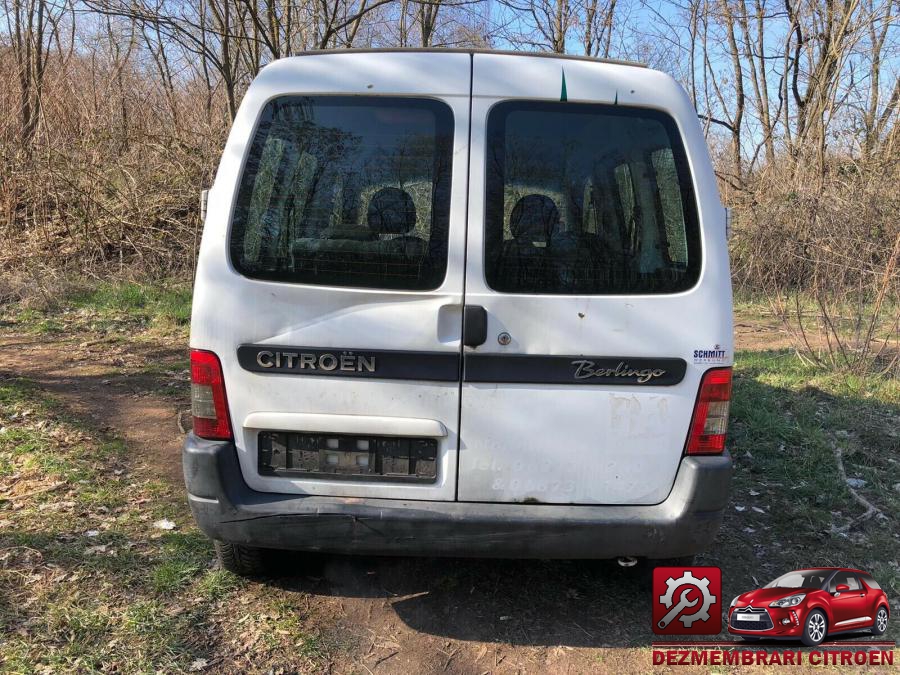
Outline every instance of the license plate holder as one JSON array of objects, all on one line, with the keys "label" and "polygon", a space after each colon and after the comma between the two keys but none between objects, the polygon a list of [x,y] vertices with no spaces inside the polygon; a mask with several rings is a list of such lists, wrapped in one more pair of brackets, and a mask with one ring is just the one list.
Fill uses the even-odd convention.
[{"label": "license plate holder", "polygon": [[395,482],[434,483],[437,478],[437,440],[432,438],[390,437],[365,435],[327,434],[298,432],[262,431],[258,436],[258,471],[262,475],[302,478]]}]

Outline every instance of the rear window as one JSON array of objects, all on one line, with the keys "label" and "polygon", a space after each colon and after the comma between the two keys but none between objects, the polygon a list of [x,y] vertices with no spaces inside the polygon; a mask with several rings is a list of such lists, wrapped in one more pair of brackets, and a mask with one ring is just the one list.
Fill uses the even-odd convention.
[{"label": "rear window", "polygon": [[701,255],[696,205],[688,163],[673,119],[658,111],[589,104],[511,101],[497,105],[491,111],[488,123],[485,268],[488,284],[495,290],[512,293],[574,294],[624,294],[673,293],[691,288],[699,278]]},{"label": "rear window", "polygon": [[879,584],[874,580],[874,578],[867,574],[861,574],[860,576],[864,582],[870,589],[875,590],[880,590],[881,588]]},{"label": "rear window", "polygon": [[323,96],[293,96],[274,99],[266,105],[249,148],[233,216],[230,244],[232,262],[238,271],[249,277],[296,283],[425,291],[439,287],[446,273],[453,121],[451,109],[439,101],[421,99]]}]

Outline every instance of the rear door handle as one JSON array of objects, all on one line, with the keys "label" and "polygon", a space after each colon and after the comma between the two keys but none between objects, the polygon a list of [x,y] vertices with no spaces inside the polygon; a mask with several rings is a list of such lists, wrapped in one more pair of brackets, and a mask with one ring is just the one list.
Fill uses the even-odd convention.
[{"label": "rear door handle", "polygon": [[478,347],[486,341],[487,335],[487,313],[484,307],[476,305],[465,305],[463,317],[463,344],[468,347]]}]

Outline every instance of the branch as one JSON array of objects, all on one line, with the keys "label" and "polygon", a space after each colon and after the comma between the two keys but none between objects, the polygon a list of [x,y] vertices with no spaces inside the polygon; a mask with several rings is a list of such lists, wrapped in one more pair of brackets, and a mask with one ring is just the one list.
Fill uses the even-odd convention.
[{"label": "branch", "polygon": [[732,132],[736,131],[735,130],[734,126],[728,122],[709,116],[697,113],[698,118],[711,123],[717,124],[726,128]]}]

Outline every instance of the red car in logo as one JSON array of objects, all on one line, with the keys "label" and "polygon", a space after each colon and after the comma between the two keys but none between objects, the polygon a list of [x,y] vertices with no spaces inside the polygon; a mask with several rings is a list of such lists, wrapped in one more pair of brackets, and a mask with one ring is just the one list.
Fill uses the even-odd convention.
[{"label": "red car in logo", "polygon": [[819,645],[828,635],[869,629],[874,635],[882,635],[886,630],[890,610],[886,595],[871,575],[859,570],[844,568],[815,568],[792,571],[776,579],[760,589],[743,593],[732,600],[727,616],[728,631],[747,640],[770,639],[798,639],[808,646]]}]

